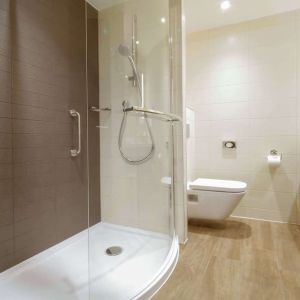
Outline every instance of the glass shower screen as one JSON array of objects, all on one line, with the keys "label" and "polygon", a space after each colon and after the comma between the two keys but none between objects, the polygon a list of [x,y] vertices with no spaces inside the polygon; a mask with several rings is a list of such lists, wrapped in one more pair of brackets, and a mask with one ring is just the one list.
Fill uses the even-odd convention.
[{"label": "glass shower screen", "polygon": [[143,295],[150,295],[169,265],[175,243],[173,203],[172,198],[172,153],[173,149],[172,130],[172,123],[169,118],[154,111],[170,113],[170,80],[169,31],[168,17],[169,13],[169,2],[160,0],[150,1],[140,0],[133,1],[111,1],[109,5],[99,7],[98,17],[100,97],[95,109],[89,112],[89,116],[97,114],[99,119],[98,128],[89,126],[89,131],[100,133],[100,171],[101,193],[101,222],[91,227],[89,237],[90,299],[131,299]]}]

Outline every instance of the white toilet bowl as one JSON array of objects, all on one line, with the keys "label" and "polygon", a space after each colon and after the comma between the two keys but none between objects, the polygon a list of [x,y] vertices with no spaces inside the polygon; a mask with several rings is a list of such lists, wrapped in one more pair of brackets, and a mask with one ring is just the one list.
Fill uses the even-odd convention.
[{"label": "white toilet bowl", "polygon": [[200,178],[192,182],[188,183],[188,217],[190,218],[210,220],[223,220],[230,216],[246,192],[247,184],[239,181],[234,181]]}]

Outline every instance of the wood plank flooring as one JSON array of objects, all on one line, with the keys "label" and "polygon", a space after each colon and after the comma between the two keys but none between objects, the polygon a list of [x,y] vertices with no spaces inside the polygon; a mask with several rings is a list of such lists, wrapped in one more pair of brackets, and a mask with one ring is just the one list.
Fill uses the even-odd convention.
[{"label": "wood plank flooring", "polygon": [[154,300],[166,300],[170,299],[187,300],[241,300],[286,300],[300,300],[300,226],[244,219],[232,218],[221,224],[189,224],[189,240],[187,244],[181,247],[179,262],[173,274],[169,280],[154,298]]}]

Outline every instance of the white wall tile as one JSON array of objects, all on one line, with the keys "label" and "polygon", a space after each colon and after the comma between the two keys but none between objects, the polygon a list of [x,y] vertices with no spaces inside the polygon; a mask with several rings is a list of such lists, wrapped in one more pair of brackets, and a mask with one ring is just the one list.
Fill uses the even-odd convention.
[{"label": "white wall tile", "polygon": [[211,136],[220,137],[227,139],[233,138],[234,139],[240,138],[247,137],[250,135],[250,120],[248,119],[238,119],[236,120],[219,120],[211,121]]},{"label": "white wall tile", "polygon": [[282,135],[285,136],[289,135],[293,135],[293,136],[297,134],[297,119],[295,118],[272,118],[268,119],[267,118],[263,119],[251,119],[250,122],[250,136],[254,136],[258,137],[263,136],[273,136],[277,135],[278,136]]},{"label": "white wall tile", "polygon": [[210,74],[210,82],[209,82],[211,87],[222,86],[231,85],[235,85],[247,83],[249,80],[249,72],[248,67],[230,67],[232,68],[228,68],[219,70],[212,70]]},{"label": "white wall tile", "polygon": [[271,98],[273,99],[268,98],[263,100],[255,101],[249,101],[249,118],[275,118],[296,117],[297,115],[297,101],[295,98],[281,99],[283,98],[276,99],[278,98]]},{"label": "white wall tile", "polygon": [[267,64],[253,65],[249,65],[248,72],[248,83],[258,83],[269,84],[274,83],[283,84],[281,83],[288,84],[296,84],[296,67],[295,62],[275,62],[273,63]]},{"label": "white wall tile", "polygon": [[195,136],[198,137],[207,137],[211,135],[212,126],[212,122],[209,120],[204,121],[199,119],[198,115],[196,113],[195,118]]},{"label": "white wall tile", "polygon": [[207,97],[210,103],[236,102],[247,101],[249,100],[249,85],[247,84],[238,84],[240,85],[219,86],[212,88],[209,89],[209,95],[207,95]]},{"label": "white wall tile", "polygon": [[254,208],[267,210],[282,211],[288,211],[292,212],[295,208],[296,202],[296,194],[294,193],[269,192],[253,190],[249,190],[247,194],[242,200],[241,205],[250,208]]}]

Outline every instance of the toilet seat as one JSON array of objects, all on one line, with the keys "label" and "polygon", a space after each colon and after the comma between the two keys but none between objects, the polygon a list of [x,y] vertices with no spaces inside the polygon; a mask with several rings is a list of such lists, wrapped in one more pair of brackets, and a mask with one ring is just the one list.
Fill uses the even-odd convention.
[{"label": "toilet seat", "polygon": [[247,187],[247,184],[243,182],[239,181],[221,180],[215,179],[199,178],[194,181],[190,183],[189,184],[189,188],[192,190],[197,190],[212,191],[221,192],[238,193],[245,192]]}]

